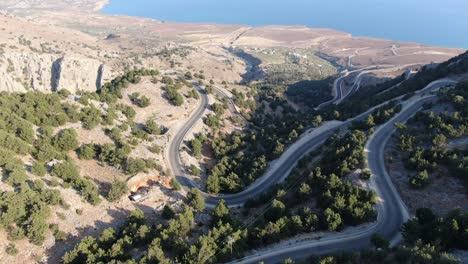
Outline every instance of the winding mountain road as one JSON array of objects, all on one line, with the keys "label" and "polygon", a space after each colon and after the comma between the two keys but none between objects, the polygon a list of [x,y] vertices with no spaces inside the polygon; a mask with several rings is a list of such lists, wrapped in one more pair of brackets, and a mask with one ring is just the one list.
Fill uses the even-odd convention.
[{"label": "winding mountain road", "polygon": [[[221,195],[213,195],[203,192],[202,193],[206,200],[207,207],[214,207],[222,198],[231,207],[238,207],[243,205],[249,198],[254,197],[266,191],[275,184],[282,181],[295,166],[298,160],[321,144],[337,129],[342,126],[332,127],[315,136],[300,146],[285,159],[279,159],[274,167],[274,170],[268,170],[266,174],[248,187],[243,191],[235,194]],[[180,159],[179,150],[183,142],[185,137],[193,127],[202,117],[205,111],[208,107],[208,97],[204,90],[197,88],[201,95],[201,101],[198,107],[192,114],[180,130],[174,136],[169,143],[169,147],[166,153],[166,158],[169,162],[170,168],[174,176],[186,190],[200,187],[187,175],[186,170]]]},{"label": "winding mountain road", "polygon": [[[376,72],[390,72],[398,70],[407,68],[412,66],[421,65],[420,63],[411,63],[413,64],[408,64],[397,66],[381,65],[377,65],[365,68],[355,70],[351,71],[346,70],[341,72],[341,76],[334,80],[332,91],[334,96],[331,100],[322,103],[315,108],[315,110],[319,110],[328,105],[333,104],[339,104],[348,97],[358,91],[361,87],[363,77],[371,73]],[[344,80],[354,73],[358,74],[354,77],[350,77],[353,78],[353,84],[347,92],[343,91],[343,84]],[[407,75],[407,79],[411,77],[415,73],[411,72]]]},{"label": "winding mountain road", "polygon": [[[302,259],[312,254],[324,254],[339,251],[352,251],[370,246],[370,238],[375,232],[392,241],[398,241],[400,225],[409,218],[408,211],[394,187],[386,170],[383,155],[384,146],[394,131],[394,123],[399,122],[405,122],[421,108],[424,103],[433,101],[437,97],[427,94],[447,85],[456,84],[453,80],[444,79],[433,82],[418,92],[410,99],[404,102],[402,111],[386,123],[378,128],[366,144],[367,158],[368,165],[374,175],[369,182],[370,188],[376,191],[379,198],[377,206],[378,214],[378,220],[366,228],[330,234],[319,240],[313,240],[290,244],[263,250],[234,262],[238,263],[257,263],[261,261],[268,263],[275,263],[285,258]],[[208,207],[214,207],[221,199],[225,200],[228,206],[233,207],[242,206],[249,198],[257,195],[267,190],[272,186],[284,180],[302,157],[309,153],[319,146],[338,129],[345,128],[353,121],[363,119],[379,105],[356,117],[343,122],[334,123],[326,127],[306,132],[297,142],[290,146],[279,159],[269,166],[266,173],[259,179],[240,193],[214,196],[203,192]],[[180,183],[187,189],[195,187],[200,188],[186,174],[180,160],[179,149],[186,135],[196,123],[200,120],[208,106],[208,99],[206,94],[201,88],[197,87],[202,96],[199,106],[189,119],[170,142],[167,154],[171,170]]]},{"label": "winding mountain road", "polygon": [[[334,80],[332,91],[334,97],[330,100],[322,103],[315,108],[315,110],[319,110],[326,106],[330,105],[331,104],[338,104],[342,102],[345,98],[353,92],[353,90],[345,94],[343,90],[343,81],[350,75],[354,73],[358,73],[358,75],[354,78],[354,82],[358,81],[366,72],[366,74],[372,72],[373,70],[368,70],[373,68],[375,69],[374,71],[378,70],[379,65],[374,65],[376,66],[373,66],[361,69],[353,70],[351,71],[345,70],[341,72],[341,76]],[[353,89],[354,87],[356,85],[353,85]],[[360,82],[359,80],[359,84],[360,86]]]},{"label": "winding mountain road", "polygon": [[404,123],[415,114],[426,103],[435,101],[438,97],[431,95],[427,96],[427,94],[447,85],[455,84],[456,82],[449,80],[442,80],[431,83],[419,92],[411,99],[405,103],[401,112],[391,119],[386,123],[378,128],[365,145],[367,163],[369,168],[374,176],[370,179],[369,187],[376,191],[379,201],[377,205],[378,216],[377,221],[368,226],[362,230],[351,229],[350,232],[345,231],[341,233],[332,233],[321,239],[317,240],[306,241],[285,246],[284,243],[279,247],[268,249],[232,263],[257,263],[262,260],[265,263],[276,263],[281,260],[288,258],[296,260],[303,259],[312,254],[325,254],[340,251],[353,251],[372,246],[370,241],[371,237],[374,233],[378,233],[395,244],[400,238],[400,227],[405,221],[409,219],[409,213],[404,203],[395,188],[386,170],[384,158],[384,148],[391,136],[395,130],[394,124],[399,122]]}]

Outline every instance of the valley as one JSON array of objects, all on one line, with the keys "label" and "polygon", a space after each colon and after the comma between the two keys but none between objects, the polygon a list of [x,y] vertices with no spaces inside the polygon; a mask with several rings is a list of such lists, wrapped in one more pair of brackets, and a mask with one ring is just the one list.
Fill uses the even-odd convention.
[{"label": "valley", "polygon": [[404,258],[410,263],[425,263],[424,257],[435,259],[437,263],[462,263],[467,259],[451,253],[466,250],[467,221],[466,164],[468,55],[465,50],[355,36],[335,30],[281,25],[255,27],[198,23],[181,23],[98,13],[109,1],[35,1],[25,0],[0,3],[0,155],[1,179],[0,190],[0,258],[9,263],[367,263]]}]

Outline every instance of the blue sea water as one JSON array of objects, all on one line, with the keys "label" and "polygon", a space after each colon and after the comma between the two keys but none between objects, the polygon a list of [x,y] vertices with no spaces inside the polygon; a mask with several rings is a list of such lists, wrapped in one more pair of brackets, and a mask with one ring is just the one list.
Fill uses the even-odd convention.
[{"label": "blue sea water", "polygon": [[417,42],[430,45],[463,48],[468,48],[468,0],[302,0],[111,0],[111,2],[102,12],[108,14],[120,14],[153,18],[159,20],[179,22],[207,22],[227,24],[242,24],[257,26],[273,24],[292,25],[306,25],[310,27],[331,28],[347,32],[357,36],[366,36],[396,40]]}]

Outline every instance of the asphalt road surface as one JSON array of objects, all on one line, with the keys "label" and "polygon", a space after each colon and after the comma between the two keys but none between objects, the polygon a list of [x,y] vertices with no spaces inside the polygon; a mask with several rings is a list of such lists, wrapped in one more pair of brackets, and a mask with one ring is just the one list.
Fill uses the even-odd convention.
[{"label": "asphalt road surface", "polygon": [[[351,232],[335,233],[328,235],[324,238],[286,245],[269,250],[261,251],[234,263],[257,263],[261,261],[268,263],[276,263],[286,258],[302,259],[312,254],[324,254],[339,251],[353,251],[370,246],[370,238],[375,232],[392,241],[398,241],[400,225],[410,218],[406,208],[394,187],[385,168],[383,151],[386,143],[394,131],[394,123],[399,122],[405,122],[413,115],[426,103],[435,100],[436,96],[424,96],[430,92],[455,82],[447,80],[443,80],[432,83],[417,93],[412,102],[403,108],[401,112],[385,124],[379,127],[366,144],[368,166],[371,170],[373,175],[370,181],[370,187],[377,192],[380,201],[377,206],[378,218],[375,223],[364,229]],[[262,184],[253,184],[240,193],[214,196],[203,192],[208,207],[213,207],[223,198],[230,207],[243,205],[249,198],[259,195],[284,179],[287,174],[296,166],[298,160],[321,144],[338,129],[346,127],[353,121],[363,118],[374,110],[370,108],[368,111],[333,128],[324,130],[316,136],[305,142],[291,154],[285,158],[283,163],[272,172],[268,174],[268,179],[261,177]],[[168,154],[170,166],[174,175],[186,189],[199,188],[186,173],[180,160],[179,150],[185,136],[201,118],[208,106],[208,99],[206,94],[201,88],[197,87],[201,95],[201,103],[188,120],[171,141]]]}]

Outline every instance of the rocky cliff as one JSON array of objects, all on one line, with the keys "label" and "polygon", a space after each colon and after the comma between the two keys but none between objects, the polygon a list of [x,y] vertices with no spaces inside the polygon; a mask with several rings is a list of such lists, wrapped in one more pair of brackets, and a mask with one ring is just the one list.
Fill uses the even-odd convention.
[{"label": "rocky cliff", "polygon": [[83,57],[62,56],[50,54],[20,53],[9,52],[0,55],[0,91],[21,92],[32,90],[47,92],[58,91],[62,89],[66,89],[72,92],[80,90],[87,91],[96,91],[105,82],[111,78],[111,74],[101,62],[96,60]]}]

